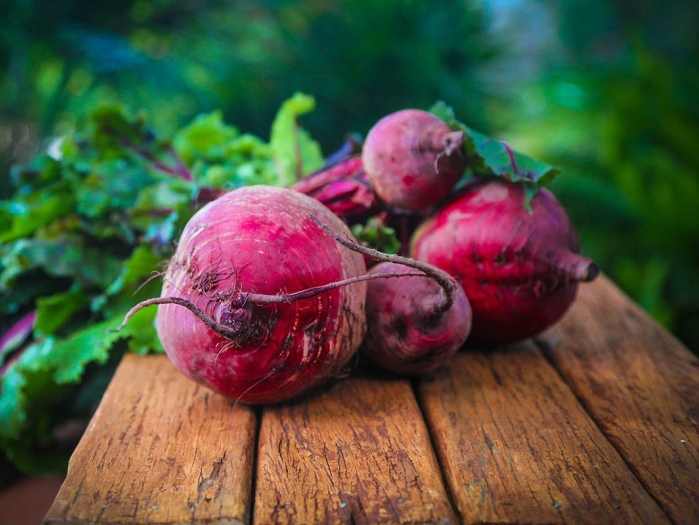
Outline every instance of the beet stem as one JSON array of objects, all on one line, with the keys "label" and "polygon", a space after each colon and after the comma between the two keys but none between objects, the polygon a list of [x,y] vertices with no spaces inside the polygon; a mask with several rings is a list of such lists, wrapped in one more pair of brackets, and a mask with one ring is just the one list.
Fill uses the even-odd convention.
[{"label": "beet stem", "polygon": [[[366,274],[318,286],[312,287],[291,293],[282,293],[274,295],[259,294],[243,292],[237,293],[233,304],[242,305],[248,302],[259,304],[275,304],[292,302],[306,298],[310,298],[335,288],[369,280],[408,276],[419,277],[429,277],[423,273],[406,273]],[[240,336],[239,331],[216,321],[190,301],[186,299],[177,297],[159,297],[142,301],[129,310],[126,314],[121,324],[116,328],[108,330],[112,333],[121,331],[135,314],[143,308],[154,305],[167,304],[175,304],[186,308],[196,315],[206,326],[223,336],[233,340]]]},{"label": "beet stem", "polygon": [[[449,274],[438,268],[423,262],[414,259],[393,254],[387,254],[371,248],[359,244],[338,234],[321,221],[315,216],[311,214],[312,220],[339,243],[351,250],[380,261],[401,264],[419,270],[436,281],[441,286],[442,291],[437,302],[435,302],[433,314],[438,315],[447,311],[452,306],[457,286],[456,282]],[[403,276],[408,276],[411,274],[399,274]]]},{"label": "beet stem", "polygon": [[444,148],[442,154],[449,156],[461,148],[464,143],[464,131],[454,131],[449,133],[444,137],[442,145]]},{"label": "beet stem", "polygon": [[125,316],[120,326],[109,331],[111,332],[119,332],[124,328],[132,316],[142,309],[149,306],[164,304],[174,304],[185,307],[193,313],[208,327],[223,336],[234,339],[239,335],[237,331],[227,326],[217,322],[208,315],[189,300],[177,297],[159,297],[142,301],[129,310]]},{"label": "beet stem", "polygon": [[333,289],[363,281],[367,281],[377,279],[409,276],[418,277],[428,277],[426,274],[414,272],[416,273],[399,273],[369,274],[361,275],[330,283],[323,285],[312,287],[295,292],[272,295],[241,292],[237,295],[239,303],[251,302],[261,304],[272,304],[289,302],[312,297]]},{"label": "beet stem", "polygon": [[440,174],[439,163],[442,157],[449,157],[462,147],[464,143],[464,131],[454,131],[444,136],[440,144],[434,144],[436,149],[441,149],[434,161],[434,170],[436,174]]},{"label": "beet stem", "polygon": [[501,142],[509,158],[512,167],[514,172],[514,174],[519,175],[519,170],[514,153],[514,152],[510,146],[505,142]]}]

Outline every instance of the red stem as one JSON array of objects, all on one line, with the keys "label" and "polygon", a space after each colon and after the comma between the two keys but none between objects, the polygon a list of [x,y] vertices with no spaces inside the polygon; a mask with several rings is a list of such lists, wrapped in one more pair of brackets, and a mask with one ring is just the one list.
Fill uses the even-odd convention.
[{"label": "red stem", "polygon": [[[323,285],[313,287],[290,293],[282,293],[273,295],[242,292],[237,293],[231,303],[237,307],[241,307],[249,302],[259,304],[271,304],[290,303],[298,300],[312,297],[335,288],[359,282],[377,279],[408,276],[427,277],[424,273],[416,273],[402,274],[369,274],[361,275]],[[175,304],[186,308],[196,315],[206,326],[223,336],[232,339],[239,336],[238,330],[216,321],[197,306],[190,300],[178,297],[159,297],[141,301],[127,312],[121,324],[109,332],[119,332],[125,327],[131,317],[143,308],[154,305],[167,304]]]},{"label": "red stem", "polygon": [[181,161],[174,150],[169,146],[168,151],[175,160],[176,162],[176,167],[171,167],[161,161],[151,152],[126,139],[122,139],[122,144],[126,147],[130,148],[135,153],[144,159],[152,163],[155,168],[165,173],[176,176],[190,182],[193,178],[191,173]]},{"label": "red stem", "polygon": [[[339,243],[351,250],[380,261],[401,264],[419,270],[436,281],[441,286],[442,290],[439,300],[435,305],[434,314],[438,315],[447,311],[452,306],[457,288],[457,283],[449,274],[436,267],[414,259],[393,254],[387,254],[374,249],[359,244],[338,234],[321,221],[316,216],[311,215],[312,220]],[[410,274],[400,274],[403,275],[412,275]]]},{"label": "red stem", "polygon": [[514,174],[519,175],[519,170],[514,153],[510,146],[505,142],[501,142],[507,153],[510,160],[511,165],[513,169]]}]

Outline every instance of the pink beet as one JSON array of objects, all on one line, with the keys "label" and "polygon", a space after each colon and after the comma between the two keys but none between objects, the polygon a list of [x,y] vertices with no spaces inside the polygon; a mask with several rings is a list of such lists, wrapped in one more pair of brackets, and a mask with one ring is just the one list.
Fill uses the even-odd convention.
[{"label": "pink beet", "polygon": [[454,187],[463,174],[465,169],[464,136],[463,131],[452,131],[449,126],[431,113],[415,109],[406,109],[385,116],[370,129],[362,149],[362,158],[367,177],[380,198],[389,205],[408,210],[419,210],[428,208],[440,202]]},{"label": "pink beet", "polygon": [[[352,235],[341,220],[316,200],[290,189],[251,185],[232,191],[206,205],[191,218],[184,230],[165,274],[161,297],[145,301],[134,308],[125,321],[139,308],[158,303],[156,323],[158,334],[168,356],[176,367],[187,376],[226,396],[246,403],[263,404],[280,402],[307,392],[333,377],[341,374],[363,339],[366,331],[365,306],[366,283],[356,279],[365,275],[366,269],[362,256],[342,246],[318,228],[312,217],[316,217],[333,230],[346,236]],[[349,280],[352,285],[336,286]]]},{"label": "pink beet", "polygon": [[489,343],[506,343],[521,340],[539,333],[559,320],[575,299],[578,282],[593,280],[598,273],[598,268],[593,262],[579,254],[579,241],[566,213],[550,191],[541,188],[532,199],[533,212],[525,210],[525,192],[522,184],[497,179],[473,183],[420,226],[411,239],[411,253],[415,258],[440,267],[455,277],[462,284],[473,310],[472,338]]}]

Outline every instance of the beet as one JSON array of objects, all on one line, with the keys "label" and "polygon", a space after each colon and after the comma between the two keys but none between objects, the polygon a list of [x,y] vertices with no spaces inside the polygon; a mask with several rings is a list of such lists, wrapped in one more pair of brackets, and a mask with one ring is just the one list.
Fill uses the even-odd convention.
[{"label": "beet", "polygon": [[448,125],[432,114],[418,109],[405,109],[385,116],[370,129],[362,149],[362,160],[369,181],[380,198],[389,205],[408,210],[419,210],[429,208],[444,199],[463,175],[466,163],[463,147],[464,141],[464,131],[452,131]]},{"label": "beet", "polygon": [[593,262],[579,254],[580,248],[579,240],[565,211],[550,191],[541,188],[532,199],[532,212],[525,208],[525,187],[521,184],[499,179],[474,182],[422,224],[414,234],[411,243],[411,253],[415,258],[440,267],[455,277],[462,284],[473,310],[472,338],[487,343],[510,343],[535,335],[558,321],[574,301],[578,282],[594,280],[599,271]]},{"label": "beet", "polygon": [[410,375],[428,373],[445,362],[460,349],[468,337],[471,327],[471,310],[469,302],[461,286],[457,281],[444,271],[423,262],[392,254],[387,254],[359,245],[353,240],[344,238],[320,224],[329,234],[346,247],[382,262],[372,267],[368,275],[366,308],[368,328],[367,334],[361,349],[370,359],[385,369],[400,374]]},{"label": "beet", "polygon": [[[440,284],[432,278],[425,276],[406,276],[399,279],[372,280],[368,283],[366,307],[368,330],[360,351],[386,370],[405,375],[416,375],[430,372],[449,360],[463,345],[470,334],[472,319],[471,307],[462,287],[455,282],[452,299],[448,302]],[[371,268],[369,275],[404,273],[411,272],[410,268],[400,263],[383,262]]]},{"label": "beet", "polygon": [[[341,220],[316,200],[290,189],[261,186],[249,186],[232,191],[206,205],[191,218],[184,230],[165,274],[161,297],[141,303],[130,312],[125,321],[139,308],[158,303],[156,324],[159,337],[170,360],[186,376],[228,397],[250,404],[276,403],[298,396],[343,373],[348,362],[358,349],[366,331],[365,306],[366,283],[354,280],[365,275],[366,269],[362,256],[340,245],[318,228],[311,217],[319,218],[334,231],[351,238],[351,233]],[[338,286],[349,279],[352,285]]]}]

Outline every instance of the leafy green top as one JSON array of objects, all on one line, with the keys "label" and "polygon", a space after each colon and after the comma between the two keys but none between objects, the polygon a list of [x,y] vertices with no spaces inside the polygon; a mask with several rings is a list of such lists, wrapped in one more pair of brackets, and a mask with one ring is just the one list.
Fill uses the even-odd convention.
[{"label": "leafy green top", "polygon": [[465,137],[465,145],[468,167],[466,180],[470,177],[501,177],[513,182],[521,183],[525,185],[527,197],[527,207],[531,205],[531,200],[539,188],[551,182],[560,173],[557,169],[514,150],[505,142],[499,141],[471,129],[457,119],[452,108],[443,102],[438,102],[429,110],[435,115],[445,122],[454,130],[463,130]]},{"label": "leafy green top", "polygon": [[163,269],[182,227],[196,210],[203,196],[250,184],[286,185],[323,165],[319,146],[297,123],[299,116],[313,109],[314,98],[298,93],[283,104],[273,123],[269,143],[224,123],[219,112],[199,116],[171,138],[158,137],[140,117],[131,117],[116,107],[99,108],[92,114],[83,133],[63,139],[57,156],[42,155],[13,173],[14,195],[0,204],[0,332],[14,335],[3,339],[0,355],[0,448],[22,471],[38,473],[65,468],[65,455],[53,453],[60,423],[82,415],[103,391],[96,387],[125,350],[142,353],[162,351],[153,323],[155,310],[142,310],[118,334],[107,331],[120,323],[126,311],[138,301],[159,295],[160,283],[153,269]]}]

